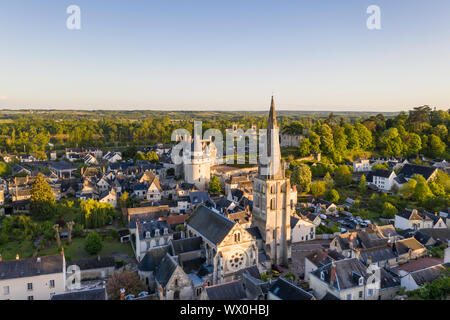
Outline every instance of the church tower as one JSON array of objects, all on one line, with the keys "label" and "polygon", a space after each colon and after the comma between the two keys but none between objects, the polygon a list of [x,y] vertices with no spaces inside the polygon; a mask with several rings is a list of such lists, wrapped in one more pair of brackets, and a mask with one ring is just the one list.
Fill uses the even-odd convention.
[{"label": "church tower", "polygon": [[[285,265],[289,264],[291,256],[291,234],[290,219],[291,213],[295,212],[295,207],[297,200],[297,192],[295,188],[291,190],[290,179],[285,177],[284,168],[281,159],[281,155],[279,137],[279,130],[276,119],[274,99],[272,96],[271,104],[267,126],[267,140],[265,144],[266,150],[259,150],[260,162],[257,176],[254,181],[253,194],[253,203],[252,222],[254,226],[257,226],[263,238],[265,244],[264,251],[269,256],[273,263]],[[262,158],[265,152],[268,158],[262,162]]]}]

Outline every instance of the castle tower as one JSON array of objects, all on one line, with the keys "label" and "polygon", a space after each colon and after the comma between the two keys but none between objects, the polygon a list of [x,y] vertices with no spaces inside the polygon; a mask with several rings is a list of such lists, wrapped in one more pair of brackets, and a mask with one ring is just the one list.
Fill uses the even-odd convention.
[{"label": "castle tower", "polygon": [[265,243],[265,252],[271,259],[273,263],[288,265],[291,257],[291,236],[290,217],[292,212],[295,212],[295,207],[297,200],[297,193],[295,188],[291,190],[290,179],[285,178],[284,169],[281,160],[281,155],[279,137],[279,130],[276,119],[274,99],[272,99],[267,127],[267,161],[262,161],[259,166],[258,174],[254,181],[253,196],[253,201],[252,224],[258,227]]},{"label": "castle tower", "polygon": [[210,179],[211,155],[205,151],[204,145],[205,141],[201,140],[202,139],[198,136],[190,143],[190,149],[187,153],[188,158],[184,163],[184,171],[185,181],[188,183],[194,184],[199,190],[203,191],[207,190],[209,183]]}]

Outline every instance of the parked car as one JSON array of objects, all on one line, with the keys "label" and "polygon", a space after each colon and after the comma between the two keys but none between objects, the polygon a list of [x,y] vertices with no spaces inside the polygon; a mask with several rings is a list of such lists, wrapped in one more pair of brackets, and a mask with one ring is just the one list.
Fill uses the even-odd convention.
[{"label": "parked car", "polygon": [[274,270],[271,271],[272,275],[272,276],[277,277],[279,277],[280,273],[278,271]]},{"label": "parked car", "polygon": [[272,264],[272,270],[279,272],[279,273],[283,272],[283,270],[280,266],[276,264]]}]

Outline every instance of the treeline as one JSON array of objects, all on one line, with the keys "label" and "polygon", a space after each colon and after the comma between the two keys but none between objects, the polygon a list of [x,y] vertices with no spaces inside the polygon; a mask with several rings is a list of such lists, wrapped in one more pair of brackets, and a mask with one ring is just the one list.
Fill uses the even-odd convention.
[{"label": "treeline", "polygon": [[[55,148],[93,146],[101,147],[150,144],[158,142],[171,143],[171,133],[176,129],[181,128],[193,131],[193,120],[202,120],[204,132],[211,127],[224,131],[236,123],[245,130],[256,124],[257,129],[266,127],[267,113],[257,112],[253,113],[247,112],[240,113],[224,112],[157,112],[143,111],[140,118],[138,111],[90,112],[69,113],[62,112],[41,112],[10,114],[2,113],[0,125],[0,150],[8,152],[32,152],[41,153]],[[291,113],[279,113],[278,122],[282,133],[299,134],[307,134],[299,147],[299,155],[305,156],[311,153],[320,152],[334,163],[341,163],[344,155],[349,151],[376,151],[385,156],[404,156],[422,153],[434,158],[440,157],[448,158],[449,135],[448,128],[450,119],[448,111],[434,110],[427,106],[415,108],[407,113],[403,112],[394,116],[386,117],[382,114],[363,117],[357,113],[353,115],[345,114],[338,116],[331,113],[328,117]]]}]

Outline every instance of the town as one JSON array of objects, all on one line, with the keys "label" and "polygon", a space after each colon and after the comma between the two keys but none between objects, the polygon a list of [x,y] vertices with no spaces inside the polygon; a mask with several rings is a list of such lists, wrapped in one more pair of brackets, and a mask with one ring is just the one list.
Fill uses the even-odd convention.
[{"label": "town", "polygon": [[[0,126],[2,151],[0,166],[0,296],[2,300],[369,300],[448,299],[450,294],[450,215],[449,112],[424,106],[415,108],[407,113],[366,115],[351,117],[332,114],[314,116],[279,113],[273,96],[267,113],[241,119],[233,116],[228,122],[237,142],[248,127],[267,130],[268,161],[258,164],[219,161],[213,139],[177,137],[177,141],[168,141],[171,130],[193,122],[194,118],[154,120],[163,126],[158,133],[152,133],[154,143],[139,145],[132,143],[132,139],[140,140],[146,126],[134,129],[134,138],[125,138],[122,123],[104,122],[102,132],[91,132],[93,126],[85,118],[72,120],[74,128],[90,128],[63,133],[69,120],[61,118],[37,128],[24,125],[27,121],[3,111]],[[188,148],[183,150],[185,161],[179,164],[173,162],[172,147],[183,139]],[[91,142],[106,137],[118,137],[102,148]],[[228,128],[203,115],[210,129],[215,124],[222,131]],[[59,122],[61,126],[53,133],[45,129]],[[249,147],[246,143],[244,158],[249,159]],[[58,150],[56,144],[66,146]]]}]

